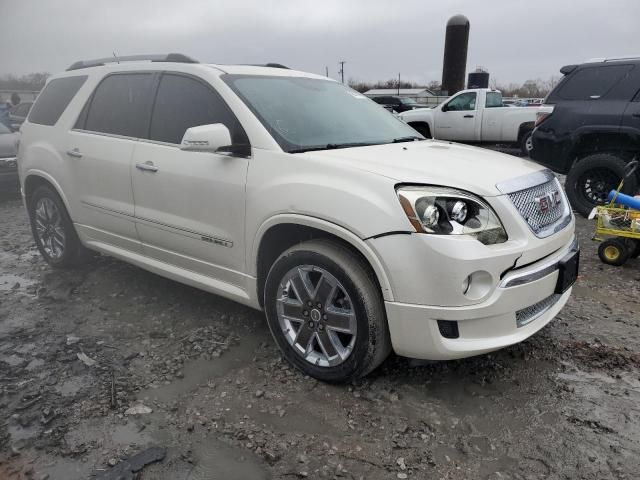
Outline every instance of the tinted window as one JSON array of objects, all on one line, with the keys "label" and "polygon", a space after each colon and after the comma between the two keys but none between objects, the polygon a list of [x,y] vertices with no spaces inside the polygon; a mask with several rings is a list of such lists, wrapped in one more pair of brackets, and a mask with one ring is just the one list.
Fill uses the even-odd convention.
[{"label": "tinted window", "polygon": [[456,97],[447,104],[447,111],[460,111],[475,110],[476,100],[476,93],[472,92],[464,93]]},{"label": "tinted window", "polygon": [[75,76],[56,79],[49,82],[38,98],[30,113],[28,120],[33,123],[51,126],[56,123],[70,102],[86,80],[88,76]]},{"label": "tinted window", "polygon": [[501,107],[505,106],[503,105],[502,94],[499,92],[487,92],[486,95],[486,103],[485,107],[488,108]]},{"label": "tinted window", "polygon": [[209,87],[199,81],[184,76],[165,74],[161,80],[153,110],[150,131],[150,139],[175,144],[180,144],[187,129],[196,126],[221,123],[228,127],[234,144],[248,143],[245,134],[236,118],[221,98]]},{"label": "tinted window", "polygon": [[613,66],[590,67],[580,69],[566,79],[561,85],[558,90],[554,95],[566,100],[583,100],[596,99],[602,97],[614,87],[631,69],[632,65],[611,65]]},{"label": "tinted window", "polygon": [[[108,76],[99,84],[90,101],[85,121],[83,111],[76,127],[91,131],[121,135],[138,138],[147,138],[151,90],[152,74],[117,74]],[[84,120],[84,127],[80,124]]]}]

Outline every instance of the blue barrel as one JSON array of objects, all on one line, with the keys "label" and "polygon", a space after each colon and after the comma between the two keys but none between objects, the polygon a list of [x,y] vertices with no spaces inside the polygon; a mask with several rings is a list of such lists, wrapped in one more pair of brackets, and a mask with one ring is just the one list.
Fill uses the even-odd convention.
[{"label": "blue barrel", "polygon": [[615,203],[617,204],[625,206],[633,209],[640,210],[640,198],[636,198],[622,193],[618,193],[617,196],[615,190],[611,190],[609,193],[607,198],[609,202],[613,199],[616,195]]}]

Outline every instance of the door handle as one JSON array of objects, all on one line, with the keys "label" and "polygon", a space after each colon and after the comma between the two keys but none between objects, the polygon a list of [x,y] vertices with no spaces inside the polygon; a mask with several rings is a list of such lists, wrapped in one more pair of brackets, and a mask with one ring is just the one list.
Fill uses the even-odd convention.
[{"label": "door handle", "polygon": [[474,116],[472,115],[464,115],[464,118],[474,118]]},{"label": "door handle", "polygon": [[138,163],[136,164],[136,168],[142,171],[157,172],[159,168],[155,166],[152,161],[148,161],[143,163]]},{"label": "door handle", "polygon": [[73,148],[75,149],[69,150],[66,152],[69,157],[78,158],[82,158],[82,155],[78,148]]}]

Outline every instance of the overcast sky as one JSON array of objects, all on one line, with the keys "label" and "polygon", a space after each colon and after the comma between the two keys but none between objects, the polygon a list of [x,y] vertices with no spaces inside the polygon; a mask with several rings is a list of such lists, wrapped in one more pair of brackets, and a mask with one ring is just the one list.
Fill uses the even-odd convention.
[{"label": "overcast sky", "polygon": [[58,72],[77,60],[109,56],[115,51],[119,55],[146,53],[181,52],[207,63],[254,63],[279,62],[294,68],[323,74],[327,65],[331,77],[337,78],[338,60],[345,60],[345,78],[370,81],[390,79],[401,72],[403,78],[422,83],[441,79],[445,26],[448,18],[459,13],[466,15],[471,23],[467,72],[483,65],[499,83],[520,82],[532,78],[549,79],[563,65],[595,57],[640,53],[638,26],[640,18],[640,0],[451,0],[441,1],[417,0],[54,0],[0,0],[0,74],[22,74],[39,71]]}]

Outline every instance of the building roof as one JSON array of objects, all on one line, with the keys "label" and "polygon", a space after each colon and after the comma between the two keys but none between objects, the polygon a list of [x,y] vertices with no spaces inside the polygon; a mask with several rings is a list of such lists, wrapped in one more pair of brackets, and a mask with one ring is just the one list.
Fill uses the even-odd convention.
[{"label": "building roof", "polygon": [[371,89],[363,93],[366,95],[403,95],[407,96],[416,95],[421,95],[435,96],[434,92],[433,92],[426,88],[399,88],[399,92],[397,88],[383,88],[379,89]]}]

